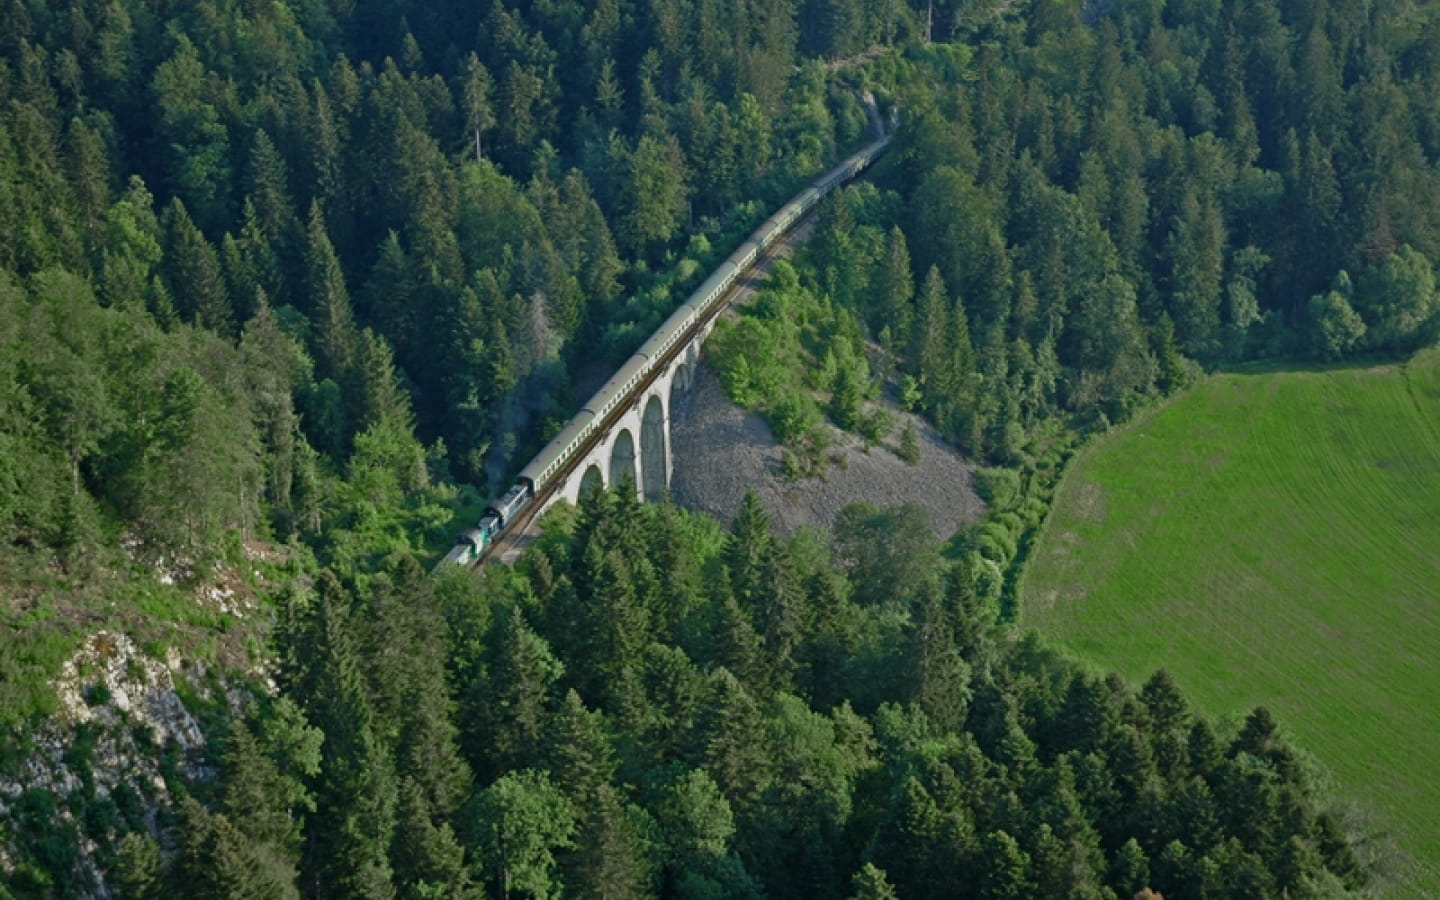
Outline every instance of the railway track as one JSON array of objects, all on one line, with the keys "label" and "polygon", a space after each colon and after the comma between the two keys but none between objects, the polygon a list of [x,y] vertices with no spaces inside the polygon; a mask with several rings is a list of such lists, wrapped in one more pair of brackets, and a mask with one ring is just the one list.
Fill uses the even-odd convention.
[{"label": "railway track", "polygon": [[[769,246],[744,274],[739,276],[706,316],[696,320],[663,356],[661,361],[632,391],[632,397],[642,397],[656,379],[665,373],[694,337],[735,304],[749,298],[766,279],[775,260],[790,255],[794,246],[810,236],[817,208],[811,210],[782,237]],[[629,412],[634,400],[617,405],[559,473],[551,478],[519,515],[516,525],[507,528],[480,554],[471,567],[478,568],[492,561],[511,563],[539,536],[537,525],[540,515],[552,498],[596,446],[606,440],[612,427]]]},{"label": "railway track", "polygon": [[[744,274],[739,276],[707,315],[696,320],[664,355],[661,363],[636,385],[631,397],[641,397],[665,373],[698,333],[736,304],[749,298],[769,276],[771,267],[777,259],[790,255],[794,247],[810,236],[814,226],[815,209],[811,209],[782,239],[776,240]],[[537,524],[549,501],[595,448],[607,438],[613,425],[626,415],[635,401],[629,400],[613,409],[591,436],[570,459],[569,463],[539,491],[518,517],[516,526],[506,528],[471,565],[474,570],[491,562],[513,563],[540,534]]]}]

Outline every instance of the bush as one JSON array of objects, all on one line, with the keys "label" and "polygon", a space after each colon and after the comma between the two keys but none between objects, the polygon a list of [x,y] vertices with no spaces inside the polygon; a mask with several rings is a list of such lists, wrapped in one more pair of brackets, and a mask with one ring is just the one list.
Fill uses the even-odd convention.
[{"label": "bush", "polygon": [[991,507],[1010,508],[1019,497],[1021,485],[1019,472],[1013,469],[990,467],[977,469],[973,476],[973,484],[977,494]]},{"label": "bush", "polygon": [[866,450],[882,442],[890,433],[894,426],[894,415],[884,407],[879,407],[862,417],[859,423],[859,431],[865,442]]},{"label": "bush", "polygon": [[1347,354],[1365,335],[1366,327],[1360,316],[1355,312],[1341,291],[1334,290],[1324,294],[1317,294],[1310,299],[1306,309],[1310,320],[1309,333],[1312,353],[1325,362],[1338,360]]},{"label": "bush", "polygon": [[901,432],[897,456],[909,465],[917,465],[922,458],[914,425],[912,421],[907,420]]},{"label": "bush", "polygon": [[978,553],[974,553],[971,559],[971,570],[973,575],[976,598],[983,606],[990,607],[998,614],[998,601],[1002,593],[1004,584],[1004,575],[1001,566],[995,561]]},{"label": "bush", "polygon": [[792,444],[806,438],[820,426],[823,417],[817,404],[808,396],[795,392],[781,392],[774,400],[767,417],[779,440],[783,443]]},{"label": "bush", "polygon": [[974,545],[985,557],[1005,566],[1014,558],[1017,551],[1016,535],[1003,525],[988,521],[981,523],[976,527]]}]

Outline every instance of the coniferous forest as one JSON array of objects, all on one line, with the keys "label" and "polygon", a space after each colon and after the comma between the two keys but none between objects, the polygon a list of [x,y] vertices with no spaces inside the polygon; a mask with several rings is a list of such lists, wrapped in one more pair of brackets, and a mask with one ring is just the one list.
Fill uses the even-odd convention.
[{"label": "coniferous forest", "polygon": [[[1373,888],[1379,864],[1311,761],[1262,707],[1231,723],[1198,716],[1162,668],[1140,688],[1091,671],[1006,626],[1009,585],[1069,447],[1221,364],[1407,353],[1440,333],[1440,12],[1418,0],[1020,0],[742,0],[511,0],[449,5],[373,0],[0,0],[0,782],[0,885],[12,895],[158,897],[1119,897],[1334,897]],[[869,138],[865,91],[898,131],[868,182],[839,192],[768,298],[715,336],[715,357],[732,395],[804,398],[767,413],[788,442],[815,450],[826,428],[885,430],[868,401],[888,389],[979,462],[991,516],[943,547],[916,508],[849,507],[830,533],[776,534],[752,495],[733,524],[634,499],[623,487],[557,513],[517,567],[426,575],[437,548],[566,421],[582,388],[626,356],[753,226],[839,155]],[[102,724],[75,726],[60,753],[74,777],[61,788],[26,780],[60,705],[51,684],[72,652],[98,630],[127,634],[153,659],[186,658],[204,746],[186,750],[131,733],[161,777],[97,780]],[[229,572],[255,602],[244,611],[195,606],[187,591]],[[817,358],[797,392],[761,363],[803,350]]]}]

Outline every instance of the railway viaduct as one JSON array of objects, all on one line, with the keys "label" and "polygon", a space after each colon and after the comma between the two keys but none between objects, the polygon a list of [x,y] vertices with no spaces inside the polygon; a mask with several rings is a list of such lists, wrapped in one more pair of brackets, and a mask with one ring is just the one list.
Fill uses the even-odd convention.
[{"label": "railway viaduct", "polygon": [[[677,394],[692,387],[702,347],[720,313],[768,267],[764,264],[787,244],[783,237],[828,192],[863,171],[890,140],[871,101],[867,105],[878,140],[836,166],[777,211],[690,296],[699,314],[688,316],[683,305],[591,399],[593,409],[583,409],[519,475],[534,491],[535,501],[519,514],[515,528],[507,521],[504,530],[510,546],[499,554],[505,560],[516,548],[520,537],[551,505],[562,499],[574,504],[592,488],[611,488],[629,476],[642,500],[659,501],[666,495],[674,468],[671,440],[671,416]],[[671,320],[684,319],[683,331],[671,331]],[[601,418],[583,419],[588,414]]]},{"label": "railway viaduct", "polygon": [[674,469],[670,432],[671,412],[675,397],[692,386],[702,346],[712,329],[717,317],[712,317],[699,326],[667,354],[667,360],[610,415],[592,444],[536,508],[537,516],[556,501],[562,499],[576,504],[582,494],[595,487],[610,488],[628,474],[643,499],[653,502],[663,499]]}]

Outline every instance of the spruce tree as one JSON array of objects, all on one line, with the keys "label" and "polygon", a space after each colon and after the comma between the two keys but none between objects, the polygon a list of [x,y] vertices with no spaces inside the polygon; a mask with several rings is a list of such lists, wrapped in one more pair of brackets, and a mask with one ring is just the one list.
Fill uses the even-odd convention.
[{"label": "spruce tree", "polygon": [[164,265],[170,295],[176,300],[180,314],[185,319],[229,337],[234,336],[236,324],[231,301],[216,252],[193,222],[183,203],[176,197],[166,209],[162,220],[166,238]]},{"label": "spruce tree", "polygon": [[318,376],[333,378],[337,383],[349,383],[355,372],[360,350],[360,336],[356,326],[342,270],[328,235],[324,218],[318,203],[312,203],[309,220],[307,243],[305,293],[309,315],[314,328]]},{"label": "spruce tree", "polygon": [[325,733],[316,811],[306,827],[314,852],[308,861],[310,877],[324,890],[357,897],[389,898],[394,896],[389,852],[394,833],[397,793],[392,757],[374,730],[374,716],[361,668],[349,595],[329,571],[322,575],[314,616],[309,627],[313,629],[313,664],[303,696],[310,720]]}]

